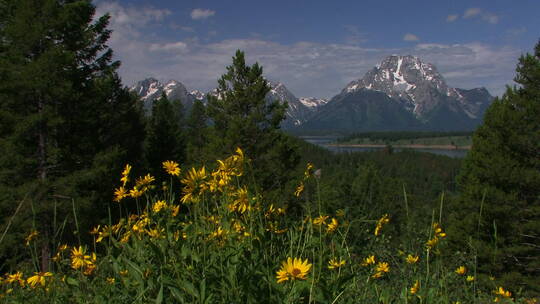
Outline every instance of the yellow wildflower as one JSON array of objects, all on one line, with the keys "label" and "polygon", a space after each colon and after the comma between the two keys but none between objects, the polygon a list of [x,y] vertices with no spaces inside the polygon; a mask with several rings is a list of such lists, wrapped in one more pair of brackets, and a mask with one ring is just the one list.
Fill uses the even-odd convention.
[{"label": "yellow wildflower", "polygon": [[406,259],[406,262],[409,264],[414,264],[418,262],[419,258],[419,256],[414,256],[410,254],[409,254]]},{"label": "yellow wildflower", "polygon": [[106,280],[108,284],[114,285],[115,281],[115,278],[109,277],[107,277]]},{"label": "yellow wildflower", "polygon": [[327,232],[330,233],[334,232],[337,228],[338,227],[338,223],[337,219],[333,218],[332,218],[330,223],[327,226]]},{"label": "yellow wildflower", "polygon": [[126,190],[124,186],[122,186],[114,190],[114,199],[112,199],[116,202],[119,202],[124,198],[129,196],[130,195],[127,190]]},{"label": "yellow wildflower", "polygon": [[191,202],[195,203],[199,201],[199,196],[203,194],[208,188],[206,181],[207,176],[206,172],[205,167],[200,168],[202,169],[197,170],[193,168],[189,171],[187,176],[180,181],[185,185],[182,191],[183,195],[181,199],[181,203],[187,203]]},{"label": "yellow wildflower", "polygon": [[330,269],[336,269],[341,267],[345,265],[347,261],[339,259],[341,260],[338,261],[336,258],[332,258],[328,263],[329,264],[328,267]]},{"label": "yellow wildflower", "polygon": [[171,207],[171,213],[173,217],[176,217],[178,215],[180,208],[180,207],[181,206],[177,205],[173,207]]},{"label": "yellow wildflower", "polygon": [[388,273],[390,271],[390,267],[388,263],[386,262],[379,262],[376,267],[376,272],[381,272]]},{"label": "yellow wildflower", "polygon": [[308,162],[304,173],[304,179],[305,179],[309,178],[312,174],[313,168],[314,168],[313,164],[309,163]]},{"label": "yellow wildflower", "polygon": [[370,265],[375,264],[375,256],[373,255],[370,256],[364,259],[361,265],[363,266],[367,266]]},{"label": "yellow wildflower", "polygon": [[426,242],[426,247],[429,249],[431,249],[435,247],[439,240],[437,237],[435,237],[431,239]]},{"label": "yellow wildflower", "polygon": [[505,291],[503,287],[499,287],[498,289],[494,291],[495,294],[504,298],[511,298],[512,294],[510,291],[506,290]]},{"label": "yellow wildflower", "polygon": [[387,224],[390,220],[388,216],[388,214],[384,214],[383,217],[378,220],[376,226],[374,233],[375,236],[377,236],[379,235],[382,228],[384,224]]},{"label": "yellow wildflower", "polygon": [[45,286],[46,282],[46,277],[51,277],[53,273],[49,272],[34,272],[34,276],[30,277],[27,279],[27,283],[33,288],[34,288],[39,284],[43,287]]},{"label": "yellow wildflower", "polygon": [[241,213],[242,214],[246,212],[247,211],[251,210],[251,205],[250,207],[249,202],[248,193],[246,188],[245,186],[241,188],[240,188],[233,194],[236,198],[228,207],[232,212],[237,211]]},{"label": "yellow wildflower", "polygon": [[294,195],[297,197],[299,197],[304,190],[304,184],[305,183],[301,182],[296,189]]},{"label": "yellow wildflower", "polygon": [[136,187],[139,188],[141,188],[150,185],[155,179],[152,175],[148,174],[143,177],[139,177],[136,181]]},{"label": "yellow wildflower", "polygon": [[8,274],[6,280],[5,278],[5,282],[10,283],[17,283],[22,287],[23,287],[25,283],[22,272],[18,271],[16,273],[12,274]]},{"label": "yellow wildflower", "polygon": [[415,283],[410,289],[410,291],[411,295],[415,295],[418,291],[420,287],[419,281],[417,279]]},{"label": "yellow wildflower", "polygon": [[119,271],[119,274],[122,276],[126,276],[128,274],[128,270],[126,269],[124,270]]},{"label": "yellow wildflower", "polygon": [[162,209],[167,208],[167,204],[166,202],[162,200],[159,200],[153,204],[152,209],[153,212],[156,213],[160,212]]},{"label": "yellow wildflower", "polygon": [[284,282],[288,280],[297,280],[295,279],[305,280],[309,271],[313,264],[309,264],[307,259],[303,262],[301,258],[294,258],[288,257],[287,260],[282,262],[282,266],[276,273],[276,278],[278,283]]},{"label": "yellow wildflower", "polygon": [[465,275],[467,271],[466,267],[464,266],[459,266],[455,271],[456,274],[461,275]]},{"label": "yellow wildflower", "polygon": [[181,171],[179,167],[178,163],[177,163],[173,161],[165,161],[162,163],[163,167],[168,174],[174,176],[179,176]]},{"label": "yellow wildflower", "polygon": [[29,246],[31,241],[40,234],[39,233],[39,232],[35,230],[32,230],[25,239],[26,245],[27,246]]},{"label": "yellow wildflower", "polygon": [[470,275],[468,275],[466,279],[468,281],[466,282],[471,282],[475,280],[475,277]]},{"label": "yellow wildflower", "polygon": [[141,196],[143,195],[145,191],[143,190],[141,190],[136,187],[135,187],[129,191],[129,196],[133,197],[131,198],[136,198]]},{"label": "yellow wildflower", "polygon": [[318,218],[313,219],[313,224],[316,225],[320,225],[318,226],[325,224],[326,224],[326,220],[330,217],[329,216],[325,216],[321,215],[317,217]]},{"label": "yellow wildflower", "polygon": [[127,182],[129,181],[129,174],[131,170],[131,166],[128,164],[127,163],[122,173],[122,178],[120,179],[123,184],[123,187],[125,187]]}]

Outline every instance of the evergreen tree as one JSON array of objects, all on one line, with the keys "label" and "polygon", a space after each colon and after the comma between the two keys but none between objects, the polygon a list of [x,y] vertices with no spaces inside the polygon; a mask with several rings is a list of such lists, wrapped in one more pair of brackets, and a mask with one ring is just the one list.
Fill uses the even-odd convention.
[{"label": "evergreen tree", "polygon": [[227,67],[227,72],[218,81],[217,96],[209,96],[208,113],[214,124],[214,137],[212,141],[212,149],[220,156],[232,153],[236,147],[240,147],[251,161],[255,178],[263,190],[276,189],[282,188],[290,178],[291,173],[298,163],[299,158],[290,139],[279,130],[281,121],[285,118],[285,111],[288,104],[281,104],[277,101],[271,102],[265,101],[265,96],[271,89],[262,74],[264,69],[256,63],[251,66],[246,65],[244,53],[238,50],[233,58],[233,64]]},{"label": "evergreen tree", "polygon": [[140,157],[143,126],[139,107],[134,96],[123,87],[116,72],[120,62],[112,62],[112,51],[105,44],[109,37],[108,15],[93,20],[95,8],[90,1],[28,0],[7,0],[2,3],[5,7],[0,15],[0,99],[0,188],[1,230],[10,229],[0,244],[0,259],[15,262],[22,257],[20,250],[24,237],[32,228],[39,232],[39,252],[42,270],[48,269],[50,247],[61,241],[63,231],[72,230],[81,238],[87,235],[89,222],[106,215],[112,196],[112,185],[117,182],[117,175],[124,163]]},{"label": "evergreen tree", "polygon": [[540,275],[540,77],[540,42],[535,49],[535,53],[525,55],[520,57],[515,80],[520,86],[509,87],[501,98],[495,100],[486,113],[482,124],[474,134],[472,148],[465,160],[459,180],[459,184],[462,190],[462,198],[454,213],[454,226],[449,235],[454,237],[455,243],[463,249],[471,248],[478,256],[479,270],[498,278],[500,283],[516,291],[523,287],[531,293],[540,295],[540,287],[537,282]]},{"label": "evergreen tree", "polygon": [[147,138],[145,144],[145,157],[148,169],[152,174],[165,177],[165,173],[162,167],[162,162],[168,160],[183,163],[186,158],[186,145],[182,128],[183,114],[183,107],[180,100],[170,101],[163,92],[161,98],[154,100],[152,107],[152,112],[147,127]]},{"label": "evergreen tree", "polygon": [[190,163],[199,163],[203,162],[205,158],[203,154],[204,152],[204,148],[208,141],[207,128],[208,117],[205,106],[200,100],[196,100],[193,104],[192,108],[186,123],[187,130],[188,152],[188,158]]}]

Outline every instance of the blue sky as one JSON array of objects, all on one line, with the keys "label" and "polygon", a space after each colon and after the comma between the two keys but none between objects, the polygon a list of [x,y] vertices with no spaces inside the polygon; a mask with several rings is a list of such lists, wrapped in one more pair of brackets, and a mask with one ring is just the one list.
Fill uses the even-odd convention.
[{"label": "blue sky", "polygon": [[297,97],[306,96],[329,98],[336,94],[351,81],[358,79],[385,57],[394,54],[419,56],[423,61],[435,64],[450,86],[464,88],[485,87],[494,95],[502,95],[506,84],[511,84],[519,55],[531,51],[540,37],[540,0],[503,1],[493,0],[480,1],[464,0],[442,1],[299,1],[262,1],[232,0],[224,1],[166,0],[160,1],[138,0],[96,0],[97,14],[110,13],[113,34],[109,43],[115,53],[115,58],[122,61],[120,73],[126,86],[150,76],[163,80],[175,79],[185,84],[188,89],[207,91],[215,87],[218,79],[230,63],[236,49],[245,51],[248,62],[262,64],[267,79],[283,82]]}]

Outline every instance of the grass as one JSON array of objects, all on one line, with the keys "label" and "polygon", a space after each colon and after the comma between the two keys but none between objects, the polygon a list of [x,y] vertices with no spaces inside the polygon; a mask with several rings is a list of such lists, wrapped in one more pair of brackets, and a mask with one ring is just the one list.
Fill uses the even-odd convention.
[{"label": "grass", "polygon": [[[489,289],[482,289],[477,281],[475,258],[456,252],[449,261],[443,258],[446,236],[438,214],[433,214],[430,227],[416,227],[408,222],[406,237],[396,239],[391,213],[377,218],[350,218],[346,210],[322,211],[319,195],[312,195],[316,200],[305,203],[302,214],[289,214],[287,206],[268,201],[243,182],[249,174],[242,151],[238,150],[234,155],[218,163],[212,172],[202,168],[193,169],[182,175],[171,162],[165,166],[171,177],[163,186],[148,175],[132,182],[128,166],[122,175],[121,186],[116,189],[115,200],[130,211],[117,222],[95,227],[91,232],[94,242],[86,245],[62,245],[54,252],[50,273],[28,267],[1,276],[0,303],[343,303],[486,303],[496,300],[509,303],[525,301],[494,285]],[[296,200],[307,198],[304,186],[320,182],[309,164],[295,191]],[[30,251],[35,249],[39,235],[28,240]],[[288,262],[289,258],[300,260]]]}]

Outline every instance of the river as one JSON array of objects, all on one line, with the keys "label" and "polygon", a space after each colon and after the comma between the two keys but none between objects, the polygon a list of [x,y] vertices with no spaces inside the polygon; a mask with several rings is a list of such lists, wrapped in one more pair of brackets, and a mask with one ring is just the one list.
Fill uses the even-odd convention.
[{"label": "river", "polygon": [[[336,146],[331,144],[335,144],[338,137],[334,136],[299,136],[304,140],[313,144],[321,146],[329,150],[337,153],[346,152],[364,152],[377,151],[383,149],[382,147],[366,147]],[[394,146],[393,151],[412,150],[422,152],[426,152],[435,154],[448,156],[454,158],[464,158],[469,150],[443,149],[437,149],[415,148],[395,148]]]}]

